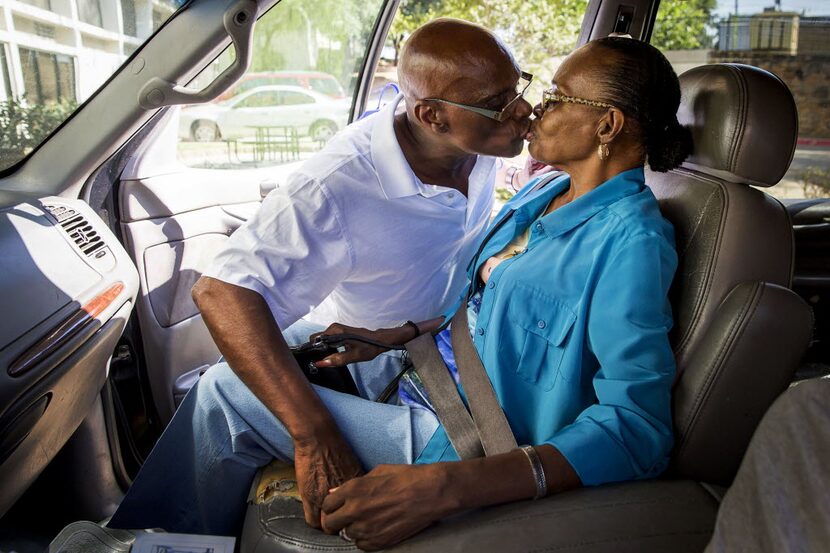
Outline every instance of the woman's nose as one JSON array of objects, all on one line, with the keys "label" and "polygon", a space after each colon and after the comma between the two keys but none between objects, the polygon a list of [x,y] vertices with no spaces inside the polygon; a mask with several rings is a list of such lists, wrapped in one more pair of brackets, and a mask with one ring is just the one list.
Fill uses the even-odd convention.
[{"label": "woman's nose", "polygon": [[536,119],[541,119],[541,116],[542,118],[544,112],[542,108],[542,104],[541,103],[534,105],[532,112]]}]

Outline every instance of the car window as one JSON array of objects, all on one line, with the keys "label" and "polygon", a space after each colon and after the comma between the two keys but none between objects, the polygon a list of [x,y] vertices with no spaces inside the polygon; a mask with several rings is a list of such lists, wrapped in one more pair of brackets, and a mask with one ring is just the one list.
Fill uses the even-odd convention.
[{"label": "car window", "polygon": [[[314,90],[322,82],[328,82],[323,97],[294,90],[280,90],[282,105],[270,104],[271,110],[258,110],[258,115],[250,120],[237,113],[226,115],[221,105],[229,98],[223,94],[215,102],[182,108],[179,113],[177,159],[189,167],[221,169],[243,169],[274,165],[307,158],[320,149],[333,134],[347,125],[359,75],[383,0],[282,0],[258,20],[254,29],[252,62],[248,72],[229,93],[238,94],[243,88],[249,92],[263,86]],[[226,50],[189,85],[194,88],[206,85],[233,61],[232,51]],[[298,139],[286,142],[263,139],[268,133],[268,126],[283,132],[288,127]],[[314,109],[298,110],[287,106],[315,103]],[[327,90],[339,90],[341,94],[330,94]]]},{"label": "car window", "polygon": [[281,104],[279,92],[273,91],[255,92],[254,93],[234,105],[233,108],[263,108],[276,106]]},{"label": "car window", "polygon": [[334,97],[342,97],[344,94],[341,86],[335,79],[314,77],[309,80],[310,82],[311,88],[316,91]]},{"label": "car window", "polygon": [[285,105],[296,105],[311,104],[315,102],[314,98],[306,94],[298,92],[288,91],[282,92],[282,103]]},{"label": "car window", "polygon": [[297,78],[293,77],[273,77],[271,84],[276,84],[294,86],[299,86],[303,83]]},{"label": "car window", "polygon": [[734,62],[754,65],[776,74],[788,85],[796,101],[799,114],[799,133],[797,147],[790,169],[779,184],[763,191],[782,199],[830,197],[830,55],[830,4],[825,0],[789,0],[785,2],[736,2],[732,0],[663,0],[660,5],[651,43],[661,49],[679,74],[694,67],[710,63]]},{"label": "car window", "polygon": [[29,0],[25,2],[3,2],[0,6],[4,23],[0,35],[0,133],[0,170],[7,169],[21,160],[39,144],[81,104],[97,90],[151,34],[167,20],[186,0],[154,0],[150,3],[125,0]]}]

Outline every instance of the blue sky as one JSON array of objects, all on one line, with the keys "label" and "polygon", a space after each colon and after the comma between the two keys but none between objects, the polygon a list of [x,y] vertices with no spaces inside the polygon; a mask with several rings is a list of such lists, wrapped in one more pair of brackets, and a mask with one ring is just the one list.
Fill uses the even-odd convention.
[{"label": "blue sky", "polygon": [[[804,12],[807,16],[830,15],[830,0],[781,0],[781,7],[782,11]],[[774,0],[738,0],[738,12],[742,15],[747,15],[760,12],[766,7],[770,7],[774,5]],[[735,6],[735,0],[719,0],[716,12],[717,16],[726,16],[734,12]]]}]

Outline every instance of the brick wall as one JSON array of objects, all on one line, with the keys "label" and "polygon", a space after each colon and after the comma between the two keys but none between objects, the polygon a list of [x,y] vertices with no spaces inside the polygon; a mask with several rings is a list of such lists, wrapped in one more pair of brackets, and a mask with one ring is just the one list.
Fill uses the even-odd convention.
[{"label": "brick wall", "polygon": [[794,56],[765,54],[758,52],[731,52],[711,51],[709,59],[710,63],[727,62],[744,63],[762,68],[779,76],[790,88],[795,98],[799,114],[799,136],[805,138],[830,138],[830,55],[798,55]]}]

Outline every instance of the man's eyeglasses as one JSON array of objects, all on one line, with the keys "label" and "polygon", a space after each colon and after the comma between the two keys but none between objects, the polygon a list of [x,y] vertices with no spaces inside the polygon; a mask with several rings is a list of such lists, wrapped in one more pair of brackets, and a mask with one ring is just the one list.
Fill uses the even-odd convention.
[{"label": "man's eyeglasses", "polygon": [[543,97],[541,105],[542,110],[545,111],[549,109],[557,103],[571,103],[584,105],[601,108],[616,108],[612,104],[570,96],[560,94],[552,89],[543,91]]},{"label": "man's eyeglasses", "polygon": [[426,101],[435,101],[455,106],[466,110],[471,111],[499,122],[507,120],[509,111],[525,94],[533,79],[533,75],[526,72],[521,72],[520,81],[526,81],[520,92],[512,99],[500,110],[494,110],[455,102],[438,98],[425,98]]}]

